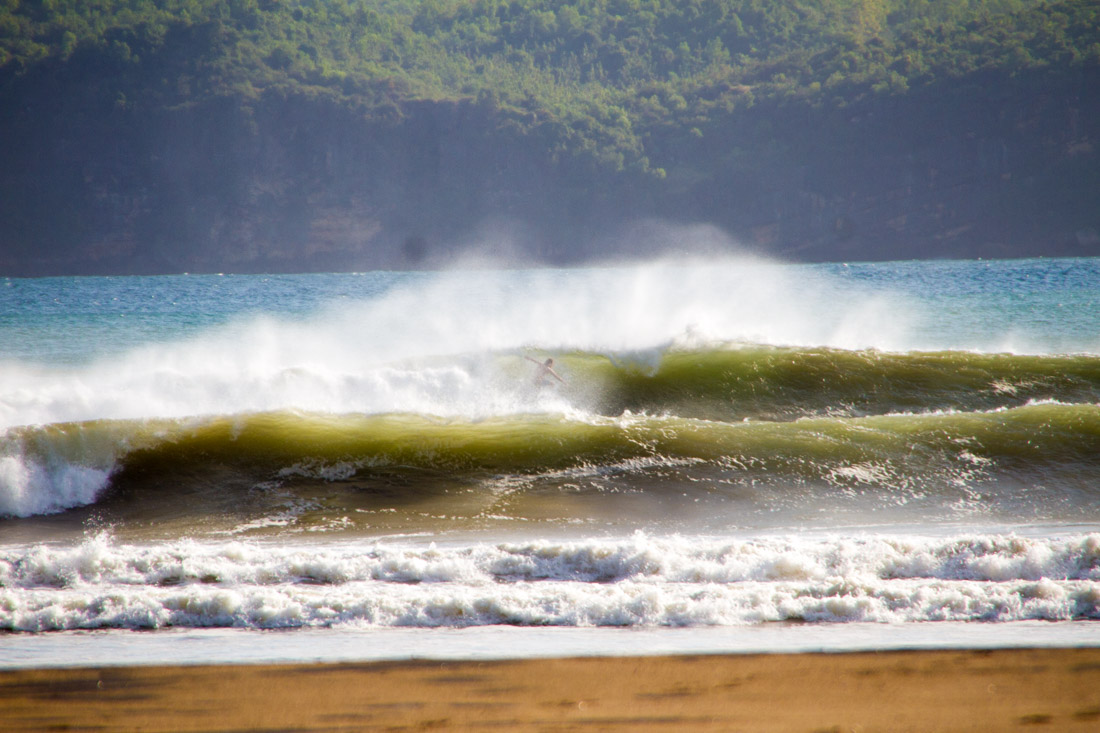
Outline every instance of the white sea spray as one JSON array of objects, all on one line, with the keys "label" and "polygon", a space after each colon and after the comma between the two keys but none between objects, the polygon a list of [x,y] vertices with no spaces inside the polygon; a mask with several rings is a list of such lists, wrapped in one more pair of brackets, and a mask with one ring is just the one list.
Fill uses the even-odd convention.
[{"label": "white sea spray", "polygon": [[695,342],[832,345],[842,348],[901,348],[909,304],[902,298],[889,304],[881,294],[839,302],[831,296],[827,278],[762,261],[742,258],[716,263],[662,261],[644,265],[574,270],[444,272],[402,283],[378,295],[322,304],[313,315],[281,318],[272,314],[243,315],[186,338],[145,344],[83,363],[36,366],[0,360],[0,427],[105,419],[161,418],[293,409],[328,412],[409,412],[476,417],[567,406],[546,391],[535,399],[519,386],[531,379],[519,360],[512,366],[491,355],[588,350],[630,362],[655,364],[668,347],[691,334]]}]

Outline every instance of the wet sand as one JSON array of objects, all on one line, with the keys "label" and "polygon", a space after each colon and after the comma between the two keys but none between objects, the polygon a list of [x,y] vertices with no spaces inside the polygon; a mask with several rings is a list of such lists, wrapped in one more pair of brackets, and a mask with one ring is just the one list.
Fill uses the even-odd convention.
[{"label": "wet sand", "polygon": [[840,731],[1100,731],[1100,648],[1081,649],[897,651],[874,653],[582,658],[485,662],[412,662],[149,667],[120,667],[0,671],[0,726],[3,730],[222,731],[304,730],[319,731],[487,730],[502,731],[798,731],[808,733]]}]

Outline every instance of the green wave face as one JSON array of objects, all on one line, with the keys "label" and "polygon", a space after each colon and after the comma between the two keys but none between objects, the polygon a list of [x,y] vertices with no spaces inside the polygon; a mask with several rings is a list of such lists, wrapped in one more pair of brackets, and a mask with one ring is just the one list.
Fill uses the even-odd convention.
[{"label": "green wave face", "polygon": [[400,470],[436,471],[456,476],[506,473],[535,474],[591,464],[608,464],[647,457],[713,463],[737,461],[770,473],[786,471],[811,476],[825,475],[836,466],[872,460],[911,466],[915,474],[936,458],[962,455],[970,463],[1008,465],[1015,471],[1060,464],[1100,462],[1100,406],[1047,403],[983,413],[941,413],[871,416],[858,418],[820,417],[784,422],[751,421],[728,423],[670,416],[633,415],[577,419],[558,415],[522,415],[481,420],[439,419],[415,415],[337,416],[279,412],[215,419],[197,424],[99,423],[51,427],[35,438],[41,442],[51,435],[63,437],[65,444],[93,445],[117,440],[137,447],[124,454],[117,476],[176,472],[201,466],[232,467],[259,477],[271,477],[306,463],[319,466],[346,464],[358,475]]},{"label": "green wave face", "polygon": [[577,354],[566,358],[567,367],[579,374],[581,383],[600,385],[599,409],[606,414],[619,414],[625,410],[674,414],[716,420],[785,420],[814,415],[865,415],[942,410],[985,411],[1043,400],[1077,403],[1100,403],[1100,358],[1094,355],[1034,356],[956,352],[898,354],[886,352],[746,346],[695,351],[671,350],[662,355],[655,367],[641,362],[613,361],[597,354]]},{"label": "green wave face", "polygon": [[1044,404],[991,412],[811,419],[783,422],[724,423],[677,417],[634,416],[577,420],[559,416],[527,415],[473,422],[411,416],[326,416],[276,413],[213,421],[151,436],[141,427],[135,441],[149,444],[124,455],[113,472],[111,493],[100,507],[133,522],[156,523],[176,517],[267,516],[276,509],[310,516],[320,527],[339,519],[356,528],[434,526],[440,521],[473,528],[491,521],[592,522],[659,519],[671,511],[694,523],[704,518],[724,526],[776,512],[791,512],[793,521],[820,520],[823,512],[916,511],[915,517],[966,517],[990,512],[1012,516],[1078,516],[1083,521],[1094,520],[1100,494],[1100,406]]},{"label": "green wave face", "polygon": [[[544,522],[562,526],[672,523],[694,528],[785,524],[814,525],[836,521],[1020,520],[1099,521],[1100,508],[1100,358],[1093,356],[1038,357],[960,353],[898,354],[733,346],[716,350],[667,350],[647,366],[641,355],[616,361],[594,353],[565,354],[557,363],[569,380],[557,396],[580,407],[569,412],[504,414],[482,419],[436,417],[419,413],[337,414],[284,411],[175,420],[101,421],[9,429],[0,459],[49,485],[57,503],[6,512],[21,517],[88,503],[82,518],[171,531],[333,531],[433,531]],[[497,355],[505,373],[520,360],[514,355]]]}]

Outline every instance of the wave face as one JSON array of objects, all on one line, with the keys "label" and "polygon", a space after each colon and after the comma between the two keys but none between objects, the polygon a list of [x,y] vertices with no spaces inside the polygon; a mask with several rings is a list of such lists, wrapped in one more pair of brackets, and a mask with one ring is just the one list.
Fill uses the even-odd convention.
[{"label": "wave face", "polygon": [[[552,518],[557,522],[589,523],[593,502],[607,513],[632,513],[641,492],[654,502],[655,521],[667,512],[660,504],[688,494],[715,513],[714,503],[726,506],[707,525],[787,507],[793,519],[842,502],[850,510],[914,512],[914,521],[936,511],[960,517],[990,513],[1021,521],[1062,516],[1094,521],[1100,494],[1100,406],[1046,402],[989,411],[806,417],[794,420],[723,422],[666,415],[626,414],[615,417],[527,414],[474,421],[406,415],[325,415],[282,412],[199,420],[98,422],[9,430],[7,469],[22,493],[9,492],[5,510],[22,517],[98,501],[102,510],[152,525],[170,510],[180,519],[271,512],[319,527],[335,523],[370,529],[371,514],[445,511],[454,523],[477,524],[489,516],[517,521]],[[545,506],[555,494],[558,503],[551,515]]]},{"label": "wave face", "polygon": [[1085,620],[1098,616],[1100,488],[1100,259],[806,266],[735,260],[563,271],[487,271],[262,277],[90,278],[2,281],[0,336],[12,345],[0,355],[0,630],[198,626],[735,625],[779,621]]},{"label": "wave face", "polygon": [[412,505],[442,491],[482,490],[496,503],[502,476],[530,491],[572,483],[586,492],[643,479],[652,494],[669,494],[700,482],[719,494],[749,487],[771,486],[786,503],[841,488],[874,493],[878,501],[908,501],[915,497],[989,493],[994,500],[1030,491],[1018,509],[1045,516],[1075,504],[1088,516],[1100,472],[1100,357],[1090,355],[1016,356],[953,352],[900,354],[783,347],[740,346],[685,350],[671,347],[651,367],[584,351],[559,356],[556,369],[569,378],[562,388],[536,390],[528,380],[531,366],[518,354],[492,354],[454,380],[506,407],[498,415],[478,418],[401,413],[368,414],[285,411],[171,419],[103,420],[9,428],[0,459],[0,512],[26,517],[125,496],[131,517],[159,516],[172,495],[205,497],[188,511],[211,514],[248,497],[260,508],[283,489],[318,492],[325,483],[371,491],[378,486],[402,485],[400,500]]},{"label": "wave face", "polygon": [[1100,401],[1100,357],[1093,355],[1050,355],[1032,356],[951,351],[894,353],[875,350],[851,350],[738,345],[706,349],[672,349],[662,352],[654,367],[592,354],[577,354],[566,357],[566,362],[583,383],[594,385],[593,405],[604,414],[618,414],[625,411],[672,414],[710,420],[786,420],[827,415],[844,417],[937,411],[988,411],[1042,401],[1095,404]]}]

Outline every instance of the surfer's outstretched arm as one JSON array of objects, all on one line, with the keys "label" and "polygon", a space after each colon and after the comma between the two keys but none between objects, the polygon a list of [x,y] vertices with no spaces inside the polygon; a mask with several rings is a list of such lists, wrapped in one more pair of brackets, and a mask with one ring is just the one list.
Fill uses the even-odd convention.
[{"label": "surfer's outstretched arm", "polygon": [[553,358],[547,358],[544,362],[540,362],[525,354],[525,358],[538,366],[538,370],[535,379],[536,386],[543,384],[547,375],[551,375],[564,385],[566,381],[552,369],[553,362]]}]

